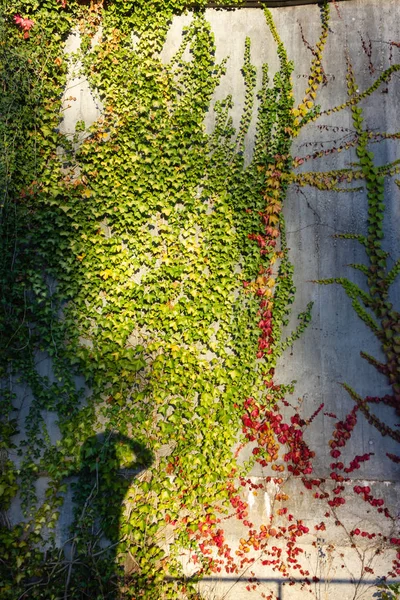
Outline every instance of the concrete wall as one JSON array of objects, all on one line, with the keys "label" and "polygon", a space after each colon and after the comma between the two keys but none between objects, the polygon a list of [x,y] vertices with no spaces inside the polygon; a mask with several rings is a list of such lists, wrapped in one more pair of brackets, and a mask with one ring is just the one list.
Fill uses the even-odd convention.
[{"label": "concrete wall", "polygon": [[[297,294],[290,330],[296,323],[296,316],[310,300],[314,301],[312,324],[281,361],[277,380],[283,382],[297,381],[294,399],[302,397],[304,414],[310,416],[322,401],[326,410],[343,418],[354,405],[339,382],[347,382],[362,395],[380,395],[388,391],[382,383],[383,378],[358,355],[362,349],[380,358],[380,351],[373,336],[356,315],[342,289],[337,286],[318,286],[311,280],[346,275],[360,284],[363,280],[348,268],[348,263],[364,261],[363,253],[353,241],[334,240],[331,235],[338,232],[365,232],[367,211],[365,194],[360,192],[338,194],[305,188],[300,192],[293,187],[288,194],[285,210],[290,256],[294,263]],[[339,104],[346,100],[345,53],[349,52],[360,90],[364,90],[391,62],[400,62],[400,49],[386,42],[400,40],[400,5],[397,0],[351,0],[331,7],[331,31],[324,62],[328,82],[319,97],[324,109]],[[272,73],[278,68],[275,47],[261,9],[244,9],[228,11],[210,9],[206,12],[215,34],[218,60],[228,55],[228,71],[216,93],[216,99],[231,94],[235,100],[233,120],[238,125],[243,105],[243,80],[241,74],[245,37],[250,36],[252,43],[252,61],[257,66],[259,83],[262,63],[268,62]],[[353,598],[355,587],[348,582],[360,572],[359,558],[337,527],[322,533],[317,547],[311,545],[315,539],[310,536],[304,543],[305,556],[311,570],[328,583],[314,589],[317,598]],[[393,462],[379,460],[387,452],[397,452],[395,444],[381,435],[361,417],[347,450],[349,459],[365,452],[376,452],[376,457],[357,472],[357,476],[368,481],[377,497],[385,496],[395,512],[399,470]],[[311,56],[302,40],[302,32],[308,43],[315,43],[319,30],[319,9],[317,5],[273,9],[276,25],[291,58],[295,60],[294,84],[299,101],[306,86]],[[387,89],[383,85],[374,96],[365,102],[367,127],[377,131],[394,132],[398,129],[398,116],[400,108],[400,80],[395,76]],[[72,74],[65,94],[64,133],[72,132],[76,121],[83,119],[87,126],[99,116],[101,109],[86,81],[76,73]],[[338,140],[346,136],[352,128],[348,111],[310,125],[296,141],[295,155],[302,156],[330,145],[328,140]],[[317,474],[323,476],[330,472],[329,440],[333,429],[333,420],[321,414],[307,434],[308,441],[317,454]],[[400,222],[399,193],[393,182],[387,183],[386,246],[393,258],[400,256]],[[310,524],[323,517],[325,505],[314,503],[310,514],[309,497],[304,494],[303,484],[294,480],[289,483],[293,512]],[[302,597],[299,591],[283,585],[284,581],[258,561],[254,569],[264,584],[251,598],[272,589],[283,600]],[[244,584],[227,579],[204,581],[203,588],[210,598],[241,599],[249,596]],[[256,497],[249,496],[250,518],[256,525],[268,519],[275,490],[268,487]],[[191,19],[191,14],[174,19],[163,53],[163,60],[168,61],[179,46],[182,29]],[[347,166],[356,156],[342,153],[331,158],[315,161],[311,168],[323,170]],[[357,504],[349,504],[343,519],[349,527],[363,524]],[[379,160],[384,162],[396,159],[396,143],[388,141],[379,145]],[[346,568],[337,567],[327,547],[332,540],[345,555]],[[228,540],[234,547],[242,534],[239,526],[227,525]],[[247,160],[251,157],[255,128],[255,113],[247,141]],[[267,473],[256,467],[252,474],[255,482],[263,481]],[[80,43],[77,34],[71,34],[68,50],[72,51]],[[371,64],[362,48],[372,44]],[[211,132],[214,118],[211,112],[205,126]],[[393,297],[399,307],[399,287]],[[319,128],[322,123],[330,127],[324,131]],[[345,131],[336,131],[331,127],[344,127]],[[372,598],[372,590],[365,597]]]},{"label": "concrete wall", "polygon": [[[285,214],[290,255],[295,267],[296,299],[289,331],[296,325],[296,316],[311,299],[314,303],[312,323],[301,338],[280,362],[277,379],[285,383],[297,380],[293,402],[301,397],[303,414],[310,416],[321,402],[325,403],[324,411],[334,413],[341,419],[353,408],[353,402],[339,383],[347,382],[362,396],[389,393],[382,377],[360,357],[360,349],[383,359],[374,336],[355,314],[345,293],[339,286],[318,286],[312,280],[334,277],[348,277],[363,286],[363,278],[347,265],[365,260],[362,248],[352,241],[332,239],[332,234],[346,232],[365,233],[367,213],[366,197],[363,192],[349,193],[321,192],[305,187],[300,192],[292,186],[287,197]],[[325,54],[324,66],[328,82],[319,97],[323,110],[346,101],[346,52],[350,55],[360,91],[366,89],[390,63],[400,61],[400,51],[386,42],[400,40],[400,6],[396,0],[354,0],[331,7],[330,35]],[[277,67],[275,47],[260,9],[242,9],[234,11],[208,10],[207,15],[215,34],[218,59],[229,56],[227,73],[216,93],[218,100],[231,93],[235,101],[233,120],[238,124],[243,106],[243,81],[240,73],[245,37],[251,37],[253,62],[257,67],[260,80],[262,63],[267,61],[273,74]],[[351,581],[360,577],[360,556],[351,547],[341,528],[333,526],[320,534],[315,547],[315,537],[306,537],[303,547],[310,572],[323,580],[311,590],[319,599],[353,598],[357,587]],[[385,457],[386,452],[398,453],[397,443],[384,437],[361,417],[345,453],[349,460],[357,454],[375,452],[376,456],[356,473],[364,485],[369,484],[375,497],[385,497],[394,514],[398,512],[399,468]],[[302,35],[311,44],[315,43],[320,30],[319,8],[315,5],[273,9],[274,20],[290,57],[295,61],[294,82],[297,99],[301,100],[307,84],[311,54],[302,41]],[[222,576],[202,584],[211,596],[236,599],[251,597],[272,591],[283,600],[297,599],[303,595],[297,586],[291,588],[258,561],[253,569],[262,584],[256,592],[249,593],[245,584]],[[382,86],[374,96],[363,103],[367,127],[375,131],[397,132],[399,128],[400,80],[395,76],[389,86]],[[296,141],[294,154],[304,156],[332,145],[329,141],[345,139],[352,130],[350,114],[345,111],[308,126]],[[307,433],[307,440],[316,452],[316,475],[323,477],[330,473],[329,439],[332,435],[334,420],[321,414]],[[388,181],[386,193],[387,208],[385,218],[386,248],[395,260],[400,254],[400,215],[399,192],[393,181]],[[314,501],[312,505],[301,483],[294,480],[288,484],[292,512],[312,528],[317,520],[324,520],[326,504]],[[349,501],[340,516],[349,531],[355,526],[373,529],[373,525],[388,533],[388,524],[371,514],[367,515],[365,506]],[[255,525],[267,522],[276,490],[267,486],[266,490],[247,497],[250,507],[250,519]],[[354,152],[338,154],[303,165],[304,170],[327,170],[347,167],[357,156]],[[178,46],[182,26],[190,20],[190,15],[174,20],[164,52],[166,61]],[[396,142],[388,141],[373,146],[380,164],[394,160],[400,155]],[[228,540],[234,547],[245,530],[233,524],[227,526]],[[378,561],[373,559],[376,575],[383,574],[387,569],[388,557]],[[262,483],[267,472],[258,466],[252,472],[254,483]],[[247,142],[247,159],[251,157],[255,123],[255,114]],[[371,599],[374,591],[362,582],[357,592]],[[400,305],[400,289],[398,284],[392,296],[396,307]],[[346,484],[352,497],[351,488],[360,482],[356,479]],[[363,49],[371,44],[371,62]],[[211,131],[213,118],[211,114],[206,124]],[[387,419],[389,414],[378,410],[377,414]],[[335,553],[329,551],[330,542],[336,545]],[[320,125],[328,125],[327,130],[321,130]]]}]

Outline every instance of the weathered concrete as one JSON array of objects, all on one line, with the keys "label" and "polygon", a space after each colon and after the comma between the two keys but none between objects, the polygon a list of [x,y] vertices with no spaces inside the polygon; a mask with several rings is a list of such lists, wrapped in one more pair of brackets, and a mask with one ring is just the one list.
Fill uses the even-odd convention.
[{"label": "weathered concrete", "polygon": [[[285,208],[288,243],[294,264],[297,295],[288,332],[296,326],[296,316],[311,299],[314,303],[312,324],[280,362],[277,380],[285,382],[297,380],[294,398],[302,398],[302,410],[307,417],[324,401],[326,411],[343,418],[353,407],[353,402],[339,383],[347,382],[361,395],[383,395],[389,391],[381,376],[359,356],[362,349],[381,359],[381,352],[374,336],[355,314],[345,293],[339,286],[318,286],[313,280],[334,277],[348,277],[362,286],[364,278],[348,267],[349,263],[364,262],[364,254],[355,241],[333,240],[333,233],[356,232],[365,233],[367,206],[364,192],[338,194],[305,188],[300,191],[292,188],[289,192]],[[400,39],[399,20],[392,17],[400,11],[396,1],[353,0],[339,5],[340,14],[332,6],[331,33],[325,53],[324,65],[328,83],[322,90],[319,101],[324,110],[346,101],[346,51],[352,63],[360,90],[365,90],[386,67],[400,59],[400,50],[391,51],[387,42]],[[235,126],[239,123],[243,105],[243,82],[241,72],[245,36],[251,37],[253,63],[257,66],[259,78],[262,62],[268,62],[272,74],[277,68],[277,59],[273,42],[260,10],[238,10],[233,12],[207,11],[215,35],[218,61],[229,55],[227,73],[215,95],[218,100],[231,93],[236,102],[232,114]],[[327,530],[319,536],[319,548],[309,545],[314,538],[305,538],[303,548],[312,573],[325,580],[313,589],[317,598],[353,598],[356,588],[350,581],[359,578],[361,571],[360,556],[351,548],[342,528],[327,524]],[[357,454],[375,452],[376,456],[355,473],[365,481],[352,480],[347,486],[370,484],[376,497],[384,497],[396,515],[397,507],[399,468],[385,458],[385,452],[397,452],[394,441],[384,438],[361,417],[344,455],[350,460]],[[295,60],[294,85],[299,102],[306,87],[311,56],[302,40],[302,33],[310,44],[315,44],[319,29],[319,9],[316,5],[273,10],[276,25],[291,58]],[[349,112],[343,112],[308,126],[296,142],[295,155],[304,156],[332,145],[329,141],[344,139],[352,130]],[[400,99],[399,78],[394,77],[388,88],[384,86],[364,103],[367,128],[379,131],[396,132]],[[316,471],[320,477],[330,473],[329,440],[332,434],[333,420],[321,414],[307,433],[307,439],[316,453]],[[400,215],[398,191],[393,182],[387,182],[387,210],[385,224],[387,249],[394,259],[400,255],[399,229]],[[309,525],[325,518],[326,504],[314,502],[310,514],[310,500],[301,483],[292,480],[290,487],[290,510]],[[298,587],[283,586],[277,575],[258,561],[253,569],[260,580],[267,579],[254,595],[271,590],[285,600],[302,596]],[[242,598],[249,596],[247,587],[221,575],[221,580],[214,579],[204,585],[211,597]],[[267,522],[275,491],[267,489],[252,499],[249,493],[250,520],[257,525]],[[357,527],[371,528],[373,517],[369,515],[367,524],[361,517],[367,509],[355,500],[350,500],[340,517],[348,530]],[[327,170],[346,167],[355,157],[355,152],[339,154],[304,164],[304,170]],[[163,57],[167,60],[178,46],[180,29],[191,19],[188,15],[173,22]],[[396,143],[389,141],[374,147],[380,164],[397,159]],[[235,523],[226,527],[229,542],[234,548],[243,532]],[[255,126],[254,117],[247,141],[247,160],[251,157]],[[379,562],[374,556],[375,574],[384,573],[387,568],[387,557]],[[262,482],[268,471],[258,467],[253,470],[254,482]],[[359,586],[369,599],[373,592],[366,583]],[[371,63],[362,48],[372,43]],[[399,306],[399,285],[392,294],[395,305]],[[213,117],[211,112],[206,123],[208,131],[212,129]],[[326,550],[331,542],[337,546],[334,555]],[[386,522],[377,520],[376,526],[385,532]],[[371,542],[370,558],[376,550]]]},{"label": "weathered concrete", "polygon": [[82,67],[81,62],[75,59],[75,55],[79,50],[81,41],[79,32],[75,31],[69,35],[66,43],[65,50],[69,58],[68,83],[63,96],[63,119],[60,125],[60,131],[67,137],[71,139],[75,134],[75,126],[77,122],[84,121],[87,128],[95,122],[100,116],[102,108],[101,103],[94,90],[91,90],[87,79],[82,73]]},{"label": "weathered concrete", "polygon": [[[296,325],[296,316],[310,300],[314,301],[312,324],[280,362],[277,380],[284,382],[297,381],[294,399],[302,397],[304,414],[309,417],[322,401],[326,410],[343,418],[354,405],[339,382],[347,382],[362,395],[379,395],[388,392],[375,370],[359,356],[360,349],[380,358],[380,351],[373,336],[355,314],[343,290],[338,286],[320,286],[311,282],[315,279],[344,276],[362,284],[362,278],[348,267],[349,263],[364,262],[363,253],[354,241],[334,240],[332,234],[340,232],[364,232],[366,225],[366,198],[363,192],[338,194],[305,188],[300,192],[294,188],[289,191],[285,209],[290,255],[294,263],[297,295],[289,331]],[[400,49],[386,44],[390,40],[400,41],[400,5],[397,0],[352,0],[339,5],[340,14],[332,7],[331,35],[326,49],[324,65],[328,83],[322,90],[320,98],[323,109],[340,104],[346,99],[345,56],[348,52],[356,74],[360,90],[364,90],[392,62],[400,62]],[[251,38],[253,63],[257,66],[259,84],[262,64],[267,61],[273,74],[278,64],[275,47],[261,9],[243,9],[234,11],[208,10],[207,15],[215,34],[218,61],[228,56],[227,73],[215,95],[215,100],[232,94],[235,104],[232,114],[234,124],[238,125],[243,107],[243,80],[240,72],[246,35]],[[312,536],[306,537],[304,545],[306,560],[311,566],[310,571],[327,582],[314,590],[316,598],[353,598],[354,588],[349,581],[360,573],[360,559],[337,528],[333,526],[320,536],[317,548],[311,546]],[[378,497],[385,497],[395,513],[399,471],[392,462],[379,460],[387,452],[397,452],[395,443],[381,435],[361,417],[346,452],[349,459],[366,452],[376,452],[376,456],[357,472],[357,477],[370,484]],[[314,44],[319,31],[319,9],[316,5],[273,9],[276,26],[295,64],[294,83],[299,101],[306,86],[311,55],[302,41],[302,32],[309,43]],[[84,120],[87,127],[98,118],[101,108],[88,84],[75,69],[65,94],[63,132],[72,135],[77,120]],[[387,94],[384,86],[364,103],[368,128],[395,133],[400,106],[400,79],[394,76]],[[296,142],[296,155],[303,156],[346,136],[352,128],[348,111],[308,126]],[[307,433],[307,439],[317,455],[316,467],[318,476],[329,474],[329,442],[334,420],[321,414]],[[386,246],[393,258],[400,256],[400,212],[398,190],[393,183],[387,183]],[[310,500],[301,483],[293,480],[289,483],[292,511],[308,524],[324,518],[325,504],[314,503],[310,514]],[[259,578],[267,580],[251,598],[271,589],[283,600],[301,597],[299,591],[283,585],[284,581],[257,561],[254,570]],[[249,595],[245,586],[220,575],[222,579],[205,582],[203,588],[211,598],[241,599]],[[257,525],[267,520],[276,491],[267,487],[255,497],[249,496],[250,520]],[[163,53],[163,60],[168,61],[179,46],[182,27],[190,22],[191,15],[174,19]],[[304,170],[342,168],[356,157],[343,153],[304,166]],[[349,503],[342,518],[348,528],[363,525],[359,503]],[[387,141],[379,145],[379,161],[393,161],[398,156],[395,142]],[[235,547],[242,534],[240,527],[227,524],[228,542]],[[250,160],[255,132],[255,113],[247,139],[247,160]],[[263,481],[268,472],[256,467],[252,474],[256,482]],[[71,505],[68,501],[60,534],[71,517]],[[77,36],[73,33],[67,51],[75,51],[79,44]],[[371,64],[362,48],[372,42]],[[335,560],[327,549],[329,542],[336,543]],[[206,124],[208,131],[213,129],[213,115],[210,111]],[[342,551],[346,567],[341,569],[336,559]],[[398,286],[392,297],[399,307],[400,291]],[[383,529],[387,523],[377,523]]]}]

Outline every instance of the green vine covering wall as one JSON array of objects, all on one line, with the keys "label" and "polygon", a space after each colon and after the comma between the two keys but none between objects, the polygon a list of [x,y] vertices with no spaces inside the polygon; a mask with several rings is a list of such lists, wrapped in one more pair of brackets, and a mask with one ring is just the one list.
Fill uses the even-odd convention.
[{"label": "green vine covering wall", "polygon": [[[173,16],[185,10],[186,2],[175,0],[90,3],[23,0],[3,3],[0,37],[2,95],[0,99],[1,257],[0,375],[2,379],[1,472],[1,576],[3,600],[47,598],[196,598],[198,581],[225,562],[233,573],[238,573],[219,522],[233,513],[247,519],[239,494],[240,482],[256,460],[265,466],[278,458],[278,408],[292,387],[276,384],[273,378],[277,360],[304,330],[310,319],[311,304],[299,316],[299,327],[286,339],[281,338],[295,293],[281,210],[289,183],[336,186],[336,176],[296,175],[290,146],[302,127],[321,114],[314,101],[323,79],[322,54],[328,33],[329,5],[321,8],[321,34],[315,50],[304,100],[295,107],[291,77],[293,69],[267,9],[263,11],[275,43],[281,67],[271,80],[264,64],[254,153],[249,166],[244,163],[245,141],[255,104],[256,70],[252,64],[250,39],[246,41],[242,71],[246,92],[241,124],[236,132],[229,113],[234,101],[229,97],[216,104],[214,133],[206,134],[203,121],[226,66],[215,61],[215,41],[200,1],[174,58],[165,65],[159,57]],[[104,107],[101,118],[89,129],[80,121],[72,137],[59,132],[68,61],[78,62]],[[370,296],[341,280],[361,316],[375,330],[377,326],[358,303],[357,294],[386,323],[399,317],[375,296],[398,274],[398,263],[389,276],[374,268]],[[360,177],[368,178],[370,209],[381,224],[381,177],[366,150],[368,135],[359,130]],[[310,475],[312,455],[300,436],[306,422],[292,421],[297,430],[288,457],[293,475]],[[384,72],[372,88],[358,95],[352,87],[349,102],[357,128],[362,127],[357,105],[398,69],[397,65]],[[60,516],[68,493],[74,502],[74,519],[63,548],[59,548]],[[73,29],[81,34],[80,52],[67,60],[64,43]],[[386,257],[374,240],[361,238],[378,270]],[[389,376],[397,370],[398,345],[379,336],[387,346]],[[12,527],[6,515],[12,501],[20,502],[24,517]],[[251,460],[243,463],[239,450],[247,443],[256,443]],[[187,577],[182,567],[183,554],[197,565],[193,576]],[[36,482],[46,477],[45,499],[35,496]],[[49,413],[60,429],[57,441],[48,427]],[[349,390],[369,420],[373,420],[366,403]],[[39,363],[51,360],[51,375],[40,375]]]}]

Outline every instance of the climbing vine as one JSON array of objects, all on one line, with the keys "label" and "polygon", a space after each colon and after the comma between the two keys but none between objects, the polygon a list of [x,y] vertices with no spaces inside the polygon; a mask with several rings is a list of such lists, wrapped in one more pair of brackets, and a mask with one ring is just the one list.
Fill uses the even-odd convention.
[{"label": "climbing vine", "polygon": [[[258,96],[250,39],[246,39],[242,69],[246,103],[236,132],[230,114],[232,97],[215,103],[215,127],[208,135],[203,122],[226,66],[216,61],[214,36],[204,14],[205,1],[198,3],[177,52],[167,63],[160,58],[172,17],[188,8],[183,0],[95,3],[20,0],[3,5],[0,39],[2,97],[1,102],[1,313],[0,322],[2,406],[0,481],[2,596],[6,598],[198,598],[197,584],[205,575],[225,570],[237,576],[255,560],[246,556],[252,550],[287,577],[298,562],[297,538],[309,532],[302,521],[288,514],[289,526],[265,524],[257,531],[239,490],[253,484],[247,476],[255,462],[276,472],[264,484],[280,486],[285,476],[301,477],[307,489],[323,489],[326,482],[313,478],[313,453],[302,435],[323,407],[305,420],[297,409],[286,424],[280,411],[293,387],[275,382],[276,362],[303,332],[311,318],[311,304],[304,308],[295,331],[283,338],[295,292],[282,211],[289,184],[335,189],[342,180],[366,179],[370,214],[369,237],[357,237],[367,248],[369,294],[347,280],[337,280],[351,297],[355,308],[382,342],[388,361],[387,366],[365,357],[389,377],[395,396],[378,400],[398,406],[398,317],[386,297],[398,269],[387,272],[387,254],[381,249],[383,202],[382,175],[396,170],[396,164],[376,168],[366,146],[371,134],[363,131],[359,104],[399,67],[391,67],[364,93],[357,92],[349,66],[349,100],[335,110],[350,108],[357,133],[358,169],[326,174],[293,174],[298,163],[290,149],[301,128],[323,115],[315,99],[324,79],[322,56],[328,34],[329,4],[321,8],[321,32],[313,56],[307,88],[301,103],[296,106],[291,76],[294,69],[267,8],[263,11],[278,52],[279,68],[271,79],[266,64]],[[101,117],[91,125],[80,120],[72,132],[62,130],[63,110],[74,98],[74,89],[64,92],[71,69],[86,77],[102,106]],[[248,530],[234,557],[225,537],[224,520],[235,516]],[[250,164],[245,163],[244,150],[256,99],[258,103],[256,143]],[[368,403],[347,386],[358,408],[380,429],[388,427],[371,414]],[[337,423],[332,450],[355,424],[353,412],[344,425]],[[72,31],[81,38],[79,50],[67,57],[64,44]],[[320,492],[334,511],[342,503],[340,492]],[[22,511],[19,523],[13,526],[6,515],[12,502]],[[274,537],[286,540],[287,563],[281,561],[282,548],[268,543]],[[359,489],[367,503],[385,509],[365,488]],[[64,516],[67,501],[75,507],[69,523]],[[241,450],[251,444],[251,459],[241,460]],[[375,310],[381,329],[360,303]],[[288,496],[282,491],[275,500],[284,503]],[[277,514],[284,517],[288,511],[283,504]]]},{"label": "climbing vine", "polygon": [[[383,403],[394,408],[399,413],[400,389],[398,379],[399,358],[398,353],[399,349],[398,345],[399,315],[389,298],[390,289],[400,271],[400,260],[395,261],[392,267],[388,268],[389,253],[382,248],[384,236],[383,223],[385,209],[384,194],[385,176],[396,172],[396,166],[385,164],[382,168],[374,164],[374,152],[368,149],[368,142],[371,138],[368,131],[363,130],[363,109],[353,104],[351,110],[353,123],[356,134],[356,151],[359,161],[355,170],[345,177],[345,182],[358,178],[365,181],[368,203],[368,222],[367,235],[355,234],[338,234],[339,238],[356,240],[365,248],[368,264],[355,264],[350,266],[367,276],[368,291],[365,291],[348,279],[340,278],[318,281],[322,284],[337,283],[341,285],[352,302],[354,310],[364,323],[371,329],[378,339],[387,362],[382,363],[366,353],[361,351],[361,356],[376,368],[378,372],[386,376],[394,394],[379,398],[368,397],[363,399],[352,389],[347,384],[343,384],[368,421],[384,435],[388,435],[396,441],[400,441],[397,431],[371,414],[369,404]],[[347,85],[350,102],[357,96],[357,87],[351,64],[348,63]],[[328,189],[336,186],[335,175],[326,179]],[[385,75],[390,75],[399,68],[395,64]],[[318,173],[316,185],[322,176]]]}]

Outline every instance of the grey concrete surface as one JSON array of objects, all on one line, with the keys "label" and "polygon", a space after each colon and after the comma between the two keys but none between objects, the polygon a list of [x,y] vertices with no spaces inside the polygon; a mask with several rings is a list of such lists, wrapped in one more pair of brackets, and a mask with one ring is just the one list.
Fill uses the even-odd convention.
[{"label": "grey concrete surface", "polygon": [[[362,395],[383,394],[388,391],[381,376],[358,355],[362,349],[380,358],[380,350],[372,334],[354,313],[349,300],[339,286],[319,286],[311,281],[322,278],[346,276],[362,284],[362,278],[347,267],[350,262],[364,262],[363,252],[354,241],[334,240],[331,234],[343,232],[365,232],[367,207],[365,193],[359,192],[338,194],[305,188],[300,192],[293,187],[289,191],[285,207],[288,243],[295,268],[297,294],[289,330],[295,326],[297,313],[303,311],[310,300],[314,302],[312,323],[304,334],[280,361],[277,377],[278,382],[297,381],[293,399],[302,398],[304,414],[309,417],[322,401],[326,410],[344,418],[354,405],[339,382],[347,382]],[[354,68],[360,90],[365,90],[378,75],[393,62],[400,62],[400,49],[387,43],[400,40],[400,3],[396,0],[350,0],[331,7],[330,35],[325,54],[324,65],[328,83],[322,90],[320,101],[324,109],[340,104],[346,99],[345,58],[347,52]],[[238,125],[243,107],[243,80],[241,74],[245,37],[251,37],[252,61],[256,65],[259,86],[262,64],[267,61],[273,74],[278,64],[275,47],[261,9],[245,9],[227,11],[209,9],[206,13],[215,35],[218,61],[228,56],[227,72],[215,94],[214,101],[232,94],[235,104],[232,114],[234,124]],[[319,539],[321,550],[311,545],[311,536],[303,544],[311,568],[325,580],[324,586],[314,590],[314,597],[328,600],[354,598],[354,586],[349,583],[359,572],[359,558],[334,525]],[[346,451],[346,457],[373,451],[377,455],[355,474],[388,499],[389,506],[397,514],[399,470],[394,463],[380,459],[388,452],[399,453],[391,439],[384,438],[361,417]],[[276,26],[295,64],[294,81],[296,94],[299,101],[306,86],[311,55],[302,41],[302,33],[310,44],[315,43],[319,29],[319,7],[314,5],[272,9]],[[72,135],[76,121],[83,120],[88,127],[101,113],[101,106],[79,71],[79,66],[71,61],[70,80],[65,96],[63,132]],[[274,573],[265,569],[258,559],[254,570],[260,578],[268,580],[253,595],[247,591],[245,585],[228,579],[205,581],[202,588],[208,598],[259,598],[261,593],[271,589],[283,600],[301,597],[300,593],[287,585]],[[395,132],[399,129],[400,95],[400,79],[396,75],[388,86],[383,86],[364,103],[368,128],[384,132]],[[348,111],[309,125],[296,141],[295,155],[303,156],[349,134],[352,128]],[[333,431],[333,420],[321,414],[307,433],[307,439],[317,454],[317,475],[326,476],[331,460],[327,443]],[[399,191],[392,182],[387,182],[387,212],[385,217],[386,247],[394,259],[400,256],[400,216]],[[310,516],[310,502],[300,482],[289,482],[292,509],[306,521],[318,516],[318,504]],[[248,497],[251,520],[258,525],[269,518],[274,492],[266,489],[256,498]],[[179,46],[182,29],[192,18],[190,14],[173,20],[162,57],[167,62]],[[330,159],[304,165],[304,170],[346,167],[356,157],[354,153],[334,154]],[[388,141],[374,146],[381,163],[399,158],[398,144]],[[349,528],[360,522],[360,505],[354,500],[345,511],[343,520]],[[326,550],[331,540],[345,556],[346,568],[340,569]],[[226,532],[229,541],[235,547],[242,533],[240,527],[227,523]],[[256,119],[255,113],[247,139],[247,160],[251,159]],[[73,32],[66,51],[73,52],[79,47],[79,37]],[[255,468],[252,474],[256,481],[262,481],[269,471]],[[71,505],[67,501],[67,518],[60,525],[60,537],[71,515]],[[206,121],[207,131],[213,130],[213,115],[211,110]],[[399,308],[400,292],[398,285],[393,294],[393,299]],[[364,50],[371,42],[371,64]],[[364,598],[372,598],[372,592],[366,589]],[[46,424],[53,431],[50,415]],[[384,528],[388,524],[383,522],[376,526]]]},{"label": "grey concrete surface", "polygon": [[75,133],[75,126],[77,122],[84,121],[86,128],[90,127],[100,116],[102,108],[101,101],[97,96],[95,90],[91,89],[86,77],[82,73],[82,67],[81,63],[77,58],[77,53],[80,47],[81,39],[78,31],[74,31],[69,36],[66,43],[65,49],[68,59],[68,81],[63,98],[63,118],[60,125],[60,131],[69,138],[73,137]]},{"label": "grey concrete surface", "polygon": [[[287,383],[296,380],[293,402],[301,397],[303,414],[310,416],[322,401],[325,405],[324,411],[335,413],[341,419],[353,408],[353,402],[339,383],[348,382],[361,396],[382,395],[389,392],[384,380],[360,355],[361,349],[382,359],[379,345],[373,335],[353,311],[350,300],[339,286],[318,286],[312,280],[335,277],[348,277],[362,286],[364,278],[348,267],[349,263],[365,262],[363,250],[353,241],[332,239],[333,233],[365,233],[367,212],[365,192],[334,193],[305,188],[299,192],[293,186],[289,191],[284,211],[291,258],[295,267],[296,299],[288,332],[295,328],[297,313],[303,311],[310,300],[314,302],[312,323],[304,334],[279,362],[277,381]],[[400,40],[399,4],[394,0],[354,0],[331,7],[330,34],[323,63],[328,82],[318,98],[324,110],[346,101],[346,53],[352,63],[360,91],[368,88],[384,69],[400,59],[400,51],[387,42]],[[259,85],[262,62],[268,62],[272,75],[278,67],[275,49],[261,10],[206,11],[215,35],[218,61],[228,56],[227,73],[216,92],[215,100],[230,94],[236,99],[232,115],[235,126],[239,123],[243,105],[243,81],[240,73],[245,37],[251,37],[252,59],[257,68]],[[360,575],[360,558],[349,545],[349,538],[331,521],[319,539],[319,548],[312,546],[311,535],[302,545],[312,570],[324,581],[312,589],[315,598],[353,598],[356,592],[370,599],[374,591],[366,579],[357,590],[354,582]],[[375,452],[376,456],[353,475],[348,487],[359,484],[357,478],[364,477],[362,485],[370,485],[377,497],[385,497],[394,515],[398,514],[399,468],[385,457],[385,452],[398,452],[398,445],[374,429],[361,416],[344,455],[349,461],[356,454]],[[296,97],[300,102],[307,84],[311,54],[302,41],[302,34],[309,44],[315,44],[319,30],[319,8],[315,5],[272,10],[276,25],[291,58],[295,61],[294,82]],[[254,592],[249,592],[243,584],[222,576],[202,585],[211,598],[235,598],[260,597],[261,592],[274,591],[283,600],[302,597],[298,587],[284,586],[275,573],[257,562],[253,570],[260,579],[268,579]],[[383,85],[375,94],[363,103],[367,127],[375,131],[397,132],[400,103],[400,81],[396,75],[388,86]],[[309,125],[296,141],[294,151],[296,156],[305,156],[349,135],[353,129],[349,112],[343,112]],[[316,452],[316,473],[325,477],[330,471],[329,440],[332,434],[334,420],[321,414],[306,433],[306,439]],[[386,190],[385,245],[394,261],[400,254],[400,224],[399,191],[392,181],[388,181]],[[310,514],[310,499],[300,482],[289,481],[290,509],[307,523],[325,515],[326,505],[314,503]],[[357,526],[387,528],[386,520],[365,512],[365,507],[353,498],[339,514],[348,531]],[[274,494],[265,490],[253,499],[248,493],[250,520],[257,526],[269,519]],[[304,170],[327,170],[346,167],[357,158],[354,151],[314,161],[303,166]],[[372,147],[380,164],[398,159],[398,144],[388,141]],[[167,60],[179,43],[179,32],[190,16],[174,20],[163,55]],[[227,523],[226,533],[233,548],[243,533],[237,525]],[[251,158],[255,129],[254,114],[246,147],[247,161]],[[270,472],[259,467],[253,469],[252,475],[258,483]],[[385,573],[388,559],[386,555],[375,568],[375,573]],[[399,307],[400,291],[397,284],[392,295],[395,306]],[[212,130],[213,117],[211,111],[206,121],[207,130]],[[336,559],[327,550],[331,542],[336,546]],[[371,544],[371,561],[378,561]],[[344,554],[344,568],[337,558]],[[377,415],[384,416],[384,410],[378,408]],[[368,518],[362,522],[361,513]]]}]

